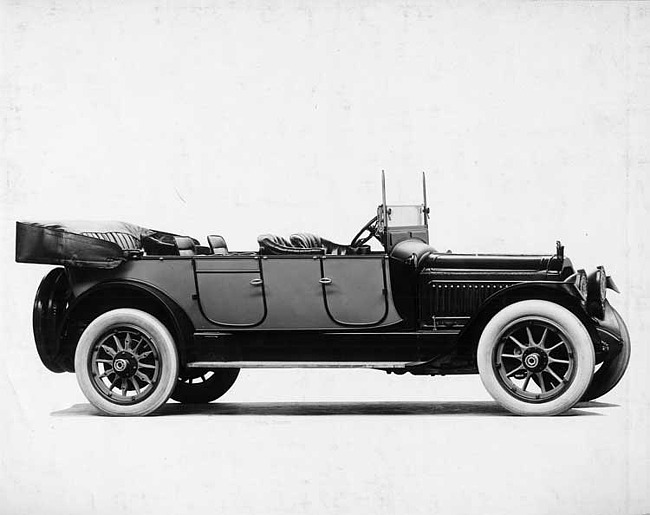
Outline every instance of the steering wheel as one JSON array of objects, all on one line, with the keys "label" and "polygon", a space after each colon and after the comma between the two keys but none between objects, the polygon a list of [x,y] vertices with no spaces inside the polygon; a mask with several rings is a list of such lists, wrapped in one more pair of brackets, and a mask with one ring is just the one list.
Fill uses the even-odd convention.
[{"label": "steering wheel", "polygon": [[[377,223],[378,219],[376,215],[369,222],[364,225],[354,237],[351,241],[350,246],[353,247],[359,247],[367,243],[370,239],[374,237],[381,242],[381,239],[378,234],[377,229]],[[367,231],[368,234],[364,236]]]}]

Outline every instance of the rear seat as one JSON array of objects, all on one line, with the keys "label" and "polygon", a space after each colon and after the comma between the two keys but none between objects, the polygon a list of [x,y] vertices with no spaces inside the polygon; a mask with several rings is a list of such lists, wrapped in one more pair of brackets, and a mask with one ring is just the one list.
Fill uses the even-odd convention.
[{"label": "rear seat", "polygon": [[81,235],[111,242],[116,244],[123,250],[138,250],[142,248],[140,239],[133,235],[128,233],[115,231],[111,231],[107,232],[81,232]]}]

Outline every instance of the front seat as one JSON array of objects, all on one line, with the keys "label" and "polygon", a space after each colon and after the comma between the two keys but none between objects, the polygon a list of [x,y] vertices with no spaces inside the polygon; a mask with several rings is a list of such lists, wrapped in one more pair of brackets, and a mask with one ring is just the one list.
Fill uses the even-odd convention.
[{"label": "front seat", "polygon": [[359,247],[353,247],[346,245],[341,245],[330,241],[311,233],[297,233],[291,235],[289,239],[277,235],[269,234],[259,235],[258,240],[261,254],[274,255],[310,255],[329,254],[336,255],[365,254],[370,253],[370,247],[366,245]]},{"label": "front seat", "polygon": [[320,248],[324,249],[325,254],[341,255],[354,254],[359,254],[358,248],[351,247],[348,245],[344,245],[338,244],[312,233],[297,233],[290,236],[290,240],[293,245],[300,248]]},{"label": "front seat", "polygon": [[293,244],[290,240],[278,235],[270,234],[265,234],[258,236],[257,240],[260,248],[260,254],[269,255],[306,255],[323,254],[325,253],[325,249],[321,247],[299,247]]}]

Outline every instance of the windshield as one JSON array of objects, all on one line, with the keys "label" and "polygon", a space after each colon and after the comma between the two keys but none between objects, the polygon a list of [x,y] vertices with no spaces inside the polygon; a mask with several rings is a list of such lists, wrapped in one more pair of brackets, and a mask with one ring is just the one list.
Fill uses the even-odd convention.
[{"label": "windshield", "polygon": [[424,207],[421,205],[393,205],[387,207],[387,225],[390,227],[415,226],[421,226],[426,224],[424,216]]},{"label": "windshield", "polygon": [[428,244],[428,218],[429,210],[427,206],[426,191],[426,181],[423,172],[422,177],[423,204],[405,204],[391,205],[386,202],[385,174],[382,170],[382,203],[378,206],[375,231],[378,238],[383,244],[386,251],[390,251],[397,243],[406,239],[418,239]]}]

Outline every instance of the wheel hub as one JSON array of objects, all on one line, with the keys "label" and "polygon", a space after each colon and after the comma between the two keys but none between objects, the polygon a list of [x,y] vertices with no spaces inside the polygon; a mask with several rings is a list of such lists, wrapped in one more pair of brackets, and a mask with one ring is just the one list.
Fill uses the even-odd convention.
[{"label": "wheel hub", "polygon": [[121,378],[129,378],[134,376],[138,369],[138,361],[132,353],[125,351],[121,351],[115,354],[113,361],[113,368],[116,374]]},{"label": "wheel hub", "polygon": [[533,403],[542,403],[558,397],[569,387],[576,371],[573,355],[573,344],[559,327],[551,321],[531,315],[521,318],[506,329],[502,334],[494,355],[495,360],[494,367],[498,375],[497,379],[510,395],[521,401]]},{"label": "wheel hub", "polygon": [[522,364],[526,370],[532,373],[537,373],[543,371],[548,364],[548,355],[544,350],[537,348],[529,348],[522,354]]}]

